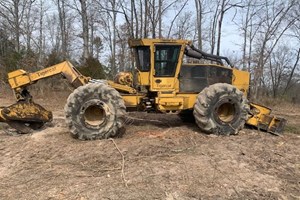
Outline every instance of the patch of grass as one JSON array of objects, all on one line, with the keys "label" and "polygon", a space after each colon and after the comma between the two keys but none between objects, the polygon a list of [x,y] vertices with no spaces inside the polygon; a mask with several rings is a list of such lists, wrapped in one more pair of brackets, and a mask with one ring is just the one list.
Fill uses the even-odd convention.
[{"label": "patch of grass", "polygon": [[286,124],[285,131],[288,132],[295,134],[300,134],[300,125],[296,124],[288,124],[287,126]]}]

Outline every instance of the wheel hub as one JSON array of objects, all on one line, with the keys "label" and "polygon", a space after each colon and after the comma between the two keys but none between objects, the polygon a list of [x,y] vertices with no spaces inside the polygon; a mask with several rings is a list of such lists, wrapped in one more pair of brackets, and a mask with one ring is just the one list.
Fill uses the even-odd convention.
[{"label": "wheel hub", "polygon": [[225,99],[227,100],[222,100],[216,105],[214,114],[219,122],[227,124],[232,122],[233,121],[234,121],[237,116],[237,110],[236,105],[230,100],[232,99]]},{"label": "wheel hub", "polygon": [[81,117],[81,118],[86,126],[90,128],[97,129],[103,124],[109,115],[109,109],[107,105],[103,102],[99,100],[90,100],[86,102],[85,102],[81,108],[81,113],[80,111]]}]

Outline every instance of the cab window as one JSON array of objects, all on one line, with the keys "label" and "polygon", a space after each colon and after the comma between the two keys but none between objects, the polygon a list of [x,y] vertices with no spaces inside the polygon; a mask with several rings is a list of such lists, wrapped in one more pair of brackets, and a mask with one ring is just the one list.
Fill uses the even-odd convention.
[{"label": "cab window", "polygon": [[156,45],[155,48],[155,76],[158,77],[170,77],[175,75],[176,67],[178,62],[178,58],[181,46],[179,45]]},{"label": "cab window", "polygon": [[148,72],[150,69],[150,47],[148,46],[140,46],[142,47],[137,47],[137,66],[138,70],[144,72]]}]

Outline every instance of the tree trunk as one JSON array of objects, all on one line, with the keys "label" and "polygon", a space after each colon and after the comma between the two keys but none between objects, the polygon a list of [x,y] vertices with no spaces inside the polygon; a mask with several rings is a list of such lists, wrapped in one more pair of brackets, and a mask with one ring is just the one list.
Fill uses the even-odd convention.
[{"label": "tree trunk", "polygon": [[155,14],[155,0],[153,0],[152,3],[152,20],[151,18],[152,24],[152,38],[156,38],[156,29]]},{"label": "tree trunk", "polygon": [[215,39],[216,33],[216,27],[218,16],[219,1],[218,0],[217,6],[216,6],[212,22],[211,29],[211,54],[214,54],[215,45],[215,41],[216,37]]},{"label": "tree trunk", "polygon": [[248,33],[249,23],[250,7],[250,1],[247,6],[246,17],[244,27],[242,27],[243,29],[243,56],[242,60],[243,66],[243,70],[246,70],[247,68],[247,60],[246,56],[247,52],[246,53],[247,45],[247,41]]},{"label": "tree trunk", "polygon": [[148,38],[148,29],[149,23],[148,25],[149,21],[148,17],[149,13],[149,5],[148,0],[145,0],[145,6],[144,21],[144,35],[143,33],[144,38]]},{"label": "tree trunk", "polygon": [[67,59],[68,55],[67,57],[67,36],[66,23],[65,6],[65,1],[63,0],[57,0],[57,3],[59,15],[59,21],[61,34],[62,46],[61,44],[62,53],[62,57],[64,60]]},{"label": "tree trunk", "polygon": [[89,27],[88,22],[87,9],[86,0],[79,0],[81,5],[81,11],[82,27],[83,47],[83,56],[84,60],[88,59],[90,55],[89,50]]},{"label": "tree trunk", "polygon": [[290,74],[284,90],[283,93],[283,95],[285,95],[289,88],[290,84],[295,72],[296,68],[298,65],[298,64],[300,57],[300,47],[297,52],[297,55],[296,60],[294,64]]},{"label": "tree trunk", "polygon": [[222,27],[223,19],[225,12],[225,1],[227,0],[222,0],[222,3],[220,13],[220,17],[218,23],[218,32],[217,47],[217,55],[220,55],[220,49],[221,41]]},{"label": "tree trunk", "polygon": [[197,28],[196,27],[197,32],[198,48],[200,50],[202,50],[202,19],[203,15],[202,6],[202,0],[195,0],[196,10],[196,20],[197,18],[196,22]]},{"label": "tree trunk", "polygon": [[158,20],[157,18],[158,22],[158,29],[159,33],[157,34],[159,34],[159,38],[162,38],[162,0],[159,0],[159,4],[158,7],[159,5],[158,10]]},{"label": "tree trunk", "polygon": [[38,67],[42,66],[42,62],[44,57],[44,50],[43,46],[44,46],[43,40],[44,36],[43,32],[44,28],[43,22],[44,12],[44,1],[41,1],[40,7],[40,11],[39,26],[40,26],[39,29],[39,38],[38,42],[39,50]]},{"label": "tree trunk", "polygon": [[17,52],[20,52],[20,24],[19,7],[20,2],[19,0],[15,0],[13,1],[14,9],[14,24],[15,28],[14,26],[15,32],[14,30],[15,34],[15,47]]}]

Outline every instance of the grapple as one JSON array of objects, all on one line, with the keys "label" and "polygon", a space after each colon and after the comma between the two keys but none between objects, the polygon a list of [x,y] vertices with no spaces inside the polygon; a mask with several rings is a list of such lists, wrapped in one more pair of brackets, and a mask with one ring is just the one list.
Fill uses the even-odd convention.
[{"label": "grapple", "polygon": [[10,126],[15,129],[20,133],[29,133],[33,130],[39,129],[40,128],[47,122],[53,121],[52,120],[52,113],[41,106],[31,101],[18,101],[18,102],[7,107],[1,107],[0,110],[0,122],[4,122],[8,124]]},{"label": "grapple", "polygon": [[260,105],[258,104],[250,103],[250,111],[251,117],[245,122],[249,125],[256,127],[260,130],[262,130],[270,133],[275,135],[279,135],[283,133],[284,128],[286,124],[286,119],[278,117],[271,115],[271,109],[265,106]]}]

